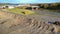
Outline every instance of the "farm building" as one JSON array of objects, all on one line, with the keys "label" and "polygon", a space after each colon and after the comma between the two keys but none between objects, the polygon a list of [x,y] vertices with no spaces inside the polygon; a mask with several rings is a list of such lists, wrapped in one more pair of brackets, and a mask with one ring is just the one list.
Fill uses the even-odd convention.
[{"label": "farm building", "polygon": [[32,6],[32,10],[38,10],[39,8],[39,6]]},{"label": "farm building", "polygon": [[4,5],[6,6],[1,6],[0,8],[2,9],[6,9],[6,8],[10,9],[14,8],[14,6]]}]

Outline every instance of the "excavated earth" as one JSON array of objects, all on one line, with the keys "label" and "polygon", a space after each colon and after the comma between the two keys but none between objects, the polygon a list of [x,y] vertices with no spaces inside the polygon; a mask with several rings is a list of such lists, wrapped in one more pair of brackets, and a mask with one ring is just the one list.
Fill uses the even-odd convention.
[{"label": "excavated earth", "polygon": [[48,23],[49,21],[53,22],[51,21],[56,21],[56,20],[60,21],[60,18],[54,17],[54,18],[50,16],[38,15],[33,15],[27,16],[13,13],[5,12],[0,11],[0,34],[60,34],[60,25],[56,24],[58,25]]}]

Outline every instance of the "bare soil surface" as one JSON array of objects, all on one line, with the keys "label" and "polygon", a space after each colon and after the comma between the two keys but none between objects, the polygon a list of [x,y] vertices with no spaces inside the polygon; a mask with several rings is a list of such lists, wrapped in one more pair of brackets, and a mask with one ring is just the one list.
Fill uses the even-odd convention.
[{"label": "bare soil surface", "polygon": [[6,12],[0,11],[0,34],[60,34],[60,25],[56,24],[58,25],[54,24],[47,23],[50,22],[60,21],[60,18],[58,17],[51,16],[45,15],[38,15],[36,14],[27,16],[13,13]]}]

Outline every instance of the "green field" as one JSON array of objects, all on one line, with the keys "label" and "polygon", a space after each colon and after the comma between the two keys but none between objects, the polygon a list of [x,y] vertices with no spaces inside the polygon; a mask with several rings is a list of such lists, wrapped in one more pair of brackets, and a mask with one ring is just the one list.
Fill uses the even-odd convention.
[{"label": "green field", "polygon": [[30,10],[21,9],[17,8],[12,8],[14,9],[5,9],[5,11],[14,13],[21,14],[28,15],[33,14],[35,13]]}]

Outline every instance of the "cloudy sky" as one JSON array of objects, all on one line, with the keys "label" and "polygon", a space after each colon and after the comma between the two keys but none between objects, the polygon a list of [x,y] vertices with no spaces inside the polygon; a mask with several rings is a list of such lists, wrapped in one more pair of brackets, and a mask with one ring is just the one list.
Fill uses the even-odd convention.
[{"label": "cloudy sky", "polygon": [[51,3],[56,2],[60,2],[60,0],[0,0],[0,3]]}]

